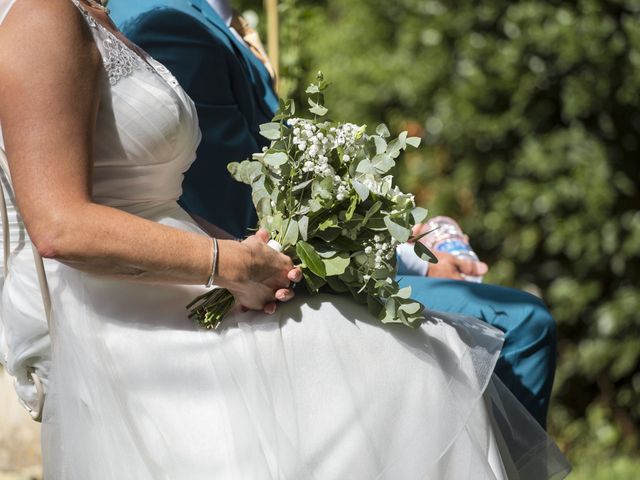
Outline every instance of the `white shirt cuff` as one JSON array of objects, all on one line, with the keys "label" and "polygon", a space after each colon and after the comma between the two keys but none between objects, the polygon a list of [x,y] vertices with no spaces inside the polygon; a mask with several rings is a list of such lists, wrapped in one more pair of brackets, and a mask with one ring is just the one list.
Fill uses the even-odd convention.
[{"label": "white shirt cuff", "polygon": [[398,268],[397,275],[402,275],[425,276],[427,275],[429,267],[429,262],[422,260],[419,256],[415,254],[413,244],[403,243],[397,247],[396,251],[397,255],[397,266]]}]

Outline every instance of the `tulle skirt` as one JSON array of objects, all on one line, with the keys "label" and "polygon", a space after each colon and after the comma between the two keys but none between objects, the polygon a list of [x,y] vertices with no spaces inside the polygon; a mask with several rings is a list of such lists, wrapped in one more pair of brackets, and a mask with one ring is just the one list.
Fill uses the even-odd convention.
[{"label": "tulle skirt", "polygon": [[[380,325],[365,309],[345,296],[300,296],[271,315],[233,312],[218,331],[201,331],[188,320],[185,305],[204,290],[200,287],[135,284],[88,275],[53,261],[45,261],[53,302],[51,349],[30,247],[27,238],[13,242],[10,269],[3,290],[1,339],[4,363],[17,379],[17,391],[28,405],[35,393],[24,372],[33,367],[45,383],[47,393],[42,434],[45,475],[49,480],[228,480],[449,479],[454,480],[563,478],[570,468],[552,441],[492,373],[502,347],[503,333],[476,319],[430,312],[420,329]],[[186,214],[176,206],[147,213],[147,218],[178,228],[199,231]]]},{"label": "tulle skirt", "polygon": [[187,320],[184,305],[203,290],[197,287],[141,285],[102,279],[60,266],[59,279],[63,279],[54,303],[53,362],[43,428],[45,471],[49,479],[97,480],[254,479],[327,480],[350,479],[529,479],[562,478],[569,469],[563,457],[546,434],[492,374],[503,340],[502,333],[475,319],[429,312],[422,328],[414,330],[401,326],[382,326],[363,308],[344,296],[301,296],[290,304],[280,306],[275,316],[234,312],[217,331],[198,330]]}]

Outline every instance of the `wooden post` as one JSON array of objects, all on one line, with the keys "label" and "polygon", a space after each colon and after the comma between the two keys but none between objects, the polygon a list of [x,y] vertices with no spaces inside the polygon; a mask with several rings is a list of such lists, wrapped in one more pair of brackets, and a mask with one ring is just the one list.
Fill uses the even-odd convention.
[{"label": "wooden post", "polygon": [[[264,0],[265,9],[267,18],[267,52],[278,79],[279,79],[279,25],[278,2],[277,0]],[[275,89],[278,90],[278,84]]]}]

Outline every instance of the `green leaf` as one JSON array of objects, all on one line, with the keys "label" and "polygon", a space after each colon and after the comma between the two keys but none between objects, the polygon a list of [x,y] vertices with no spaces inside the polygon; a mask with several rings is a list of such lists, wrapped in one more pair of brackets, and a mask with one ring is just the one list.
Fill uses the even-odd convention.
[{"label": "green leaf", "polygon": [[354,189],[362,201],[366,201],[369,196],[370,192],[370,191],[365,185],[361,183],[356,180],[351,180],[351,183]]},{"label": "green leaf", "polygon": [[380,136],[373,136],[376,148],[376,154],[381,154],[385,152],[387,148],[387,142]]},{"label": "green leaf", "polygon": [[310,271],[305,269],[303,272],[303,276],[308,289],[313,293],[317,293],[319,289],[323,287],[327,283],[324,279],[314,274]]},{"label": "green leaf", "polygon": [[296,185],[296,186],[290,191],[295,192],[299,191],[305,188],[314,181],[311,179],[309,180],[308,180]]},{"label": "green leaf", "polygon": [[374,157],[371,161],[377,172],[381,174],[386,173],[395,166],[395,162],[389,155],[385,154],[379,154]]},{"label": "green leaf", "polygon": [[350,258],[349,254],[343,252],[331,258],[322,260],[324,264],[326,272],[326,276],[335,276],[343,274],[350,263]]},{"label": "green leaf", "polygon": [[270,153],[264,155],[263,159],[266,164],[272,167],[276,168],[281,166],[287,163],[289,159],[287,153],[283,152],[276,152]]},{"label": "green leaf", "polygon": [[338,217],[335,215],[330,215],[330,216],[320,223],[318,227],[319,230],[322,231],[329,229],[329,228],[338,226]]},{"label": "green leaf", "polygon": [[403,299],[409,299],[411,295],[412,291],[412,289],[410,285],[399,290],[398,291],[395,295],[396,296]]},{"label": "green leaf", "polygon": [[409,315],[414,315],[420,312],[424,308],[419,302],[413,301],[409,301],[405,302],[402,302],[399,308],[402,311]]},{"label": "green leaf", "polygon": [[276,140],[280,139],[281,135],[281,126],[279,123],[271,122],[260,125],[260,134],[264,137],[270,140]]},{"label": "green leaf", "polygon": [[307,241],[307,237],[308,231],[309,220],[308,216],[304,215],[306,216],[301,217],[298,223],[298,226],[301,238],[305,241]]},{"label": "green leaf", "polygon": [[309,98],[309,103],[311,107],[309,111],[315,115],[322,116],[326,115],[328,111],[328,109],[316,102],[310,99]]},{"label": "green leaf", "polygon": [[380,313],[379,318],[383,324],[397,323],[402,323],[399,318],[398,311],[398,304],[395,299],[391,298],[386,303],[384,307]]},{"label": "green leaf", "polygon": [[376,201],[369,209],[366,214],[363,220],[363,225],[367,225],[370,219],[379,211],[382,206],[382,202],[380,201]]},{"label": "green leaf", "polygon": [[390,217],[386,216],[384,220],[385,225],[390,233],[395,239],[401,243],[405,243],[409,238],[412,232],[407,228],[402,226],[392,221]]},{"label": "green leaf", "polygon": [[335,241],[341,234],[343,228],[337,227],[330,227],[324,230],[319,230],[316,234],[317,237],[325,241],[330,243]]},{"label": "green leaf", "polygon": [[436,264],[438,261],[437,257],[421,242],[416,242],[414,245],[414,250],[415,254],[419,256],[423,260]]},{"label": "green leaf", "polygon": [[296,244],[296,253],[308,269],[316,275],[323,279],[326,277],[326,269],[321,257],[317,253],[312,245],[304,241],[301,241]]},{"label": "green leaf", "polygon": [[376,170],[374,166],[370,160],[366,159],[365,159],[360,162],[359,163],[356,169],[357,173],[371,174],[375,174]]},{"label": "green leaf", "polygon": [[410,137],[406,139],[406,143],[414,148],[418,148],[420,146],[422,139],[419,137]]},{"label": "green leaf", "polygon": [[421,207],[417,207],[413,209],[411,213],[415,224],[418,224],[424,222],[428,215],[428,210]]},{"label": "green leaf", "polygon": [[379,316],[384,306],[378,298],[371,295],[367,295],[367,306],[370,313],[376,317],[380,317]]},{"label": "green leaf", "polygon": [[333,276],[328,276],[325,280],[329,286],[334,292],[339,293],[345,293],[349,292],[349,288],[345,284],[344,282],[337,277]]},{"label": "green leaf", "polygon": [[299,228],[298,221],[291,219],[285,222],[286,227],[286,231],[283,236],[282,245],[284,249],[287,246],[291,246],[296,245],[298,240]]},{"label": "green leaf", "polygon": [[349,221],[350,220],[352,219],[358,203],[358,196],[352,196],[350,205],[348,209],[345,214],[345,220]]},{"label": "green leaf", "polygon": [[316,199],[315,198],[311,198],[308,203],[309,207],[313,213],[318,212],[322,210],[322,204]]},{"label": "green leaf", "polygon": [[326,259],[334,257],[337,253],[337,252],[329,247],[323,247],[317,246],[316,250],[318,254],[321,258]]},{"label": "green leaf", "polygon": [[376,133],[382,137],[387,138],[391,135],[388,128],[385,124],[379,124],[376,128]]}]

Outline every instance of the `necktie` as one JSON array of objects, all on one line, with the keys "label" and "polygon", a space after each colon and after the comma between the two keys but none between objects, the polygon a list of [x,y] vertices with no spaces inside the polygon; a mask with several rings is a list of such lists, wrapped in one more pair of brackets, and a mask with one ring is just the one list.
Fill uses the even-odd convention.
[{"label": "necktie", "polygon": [[237,33],[241,36],[251,51],[263,64],[269,73],[275,86],[277,75],[268,57],[265,49],[260,39],[258,32],[248,23],[246,19],[234,11],[230,26],[235,29]]}]

